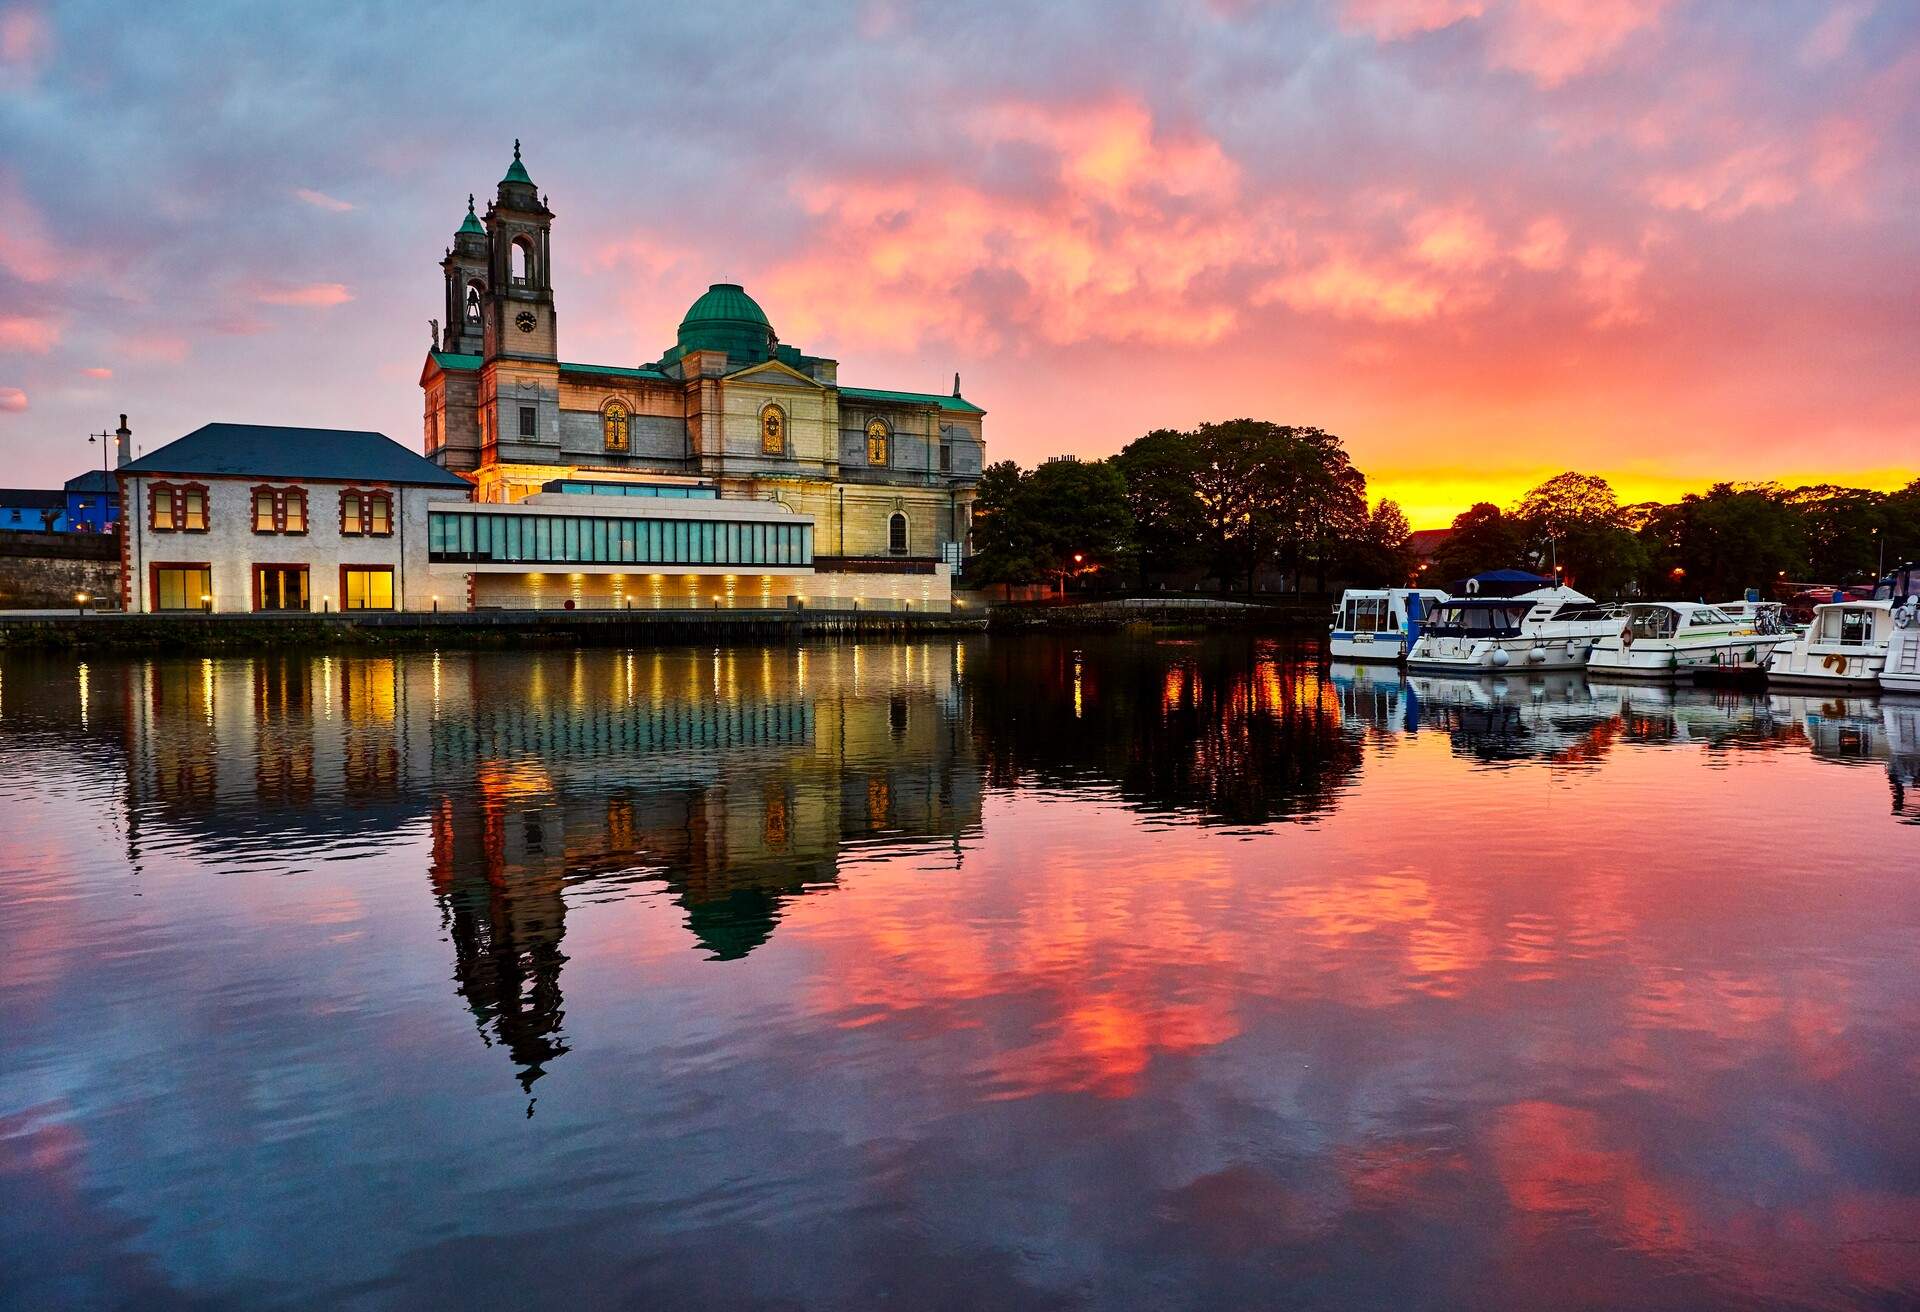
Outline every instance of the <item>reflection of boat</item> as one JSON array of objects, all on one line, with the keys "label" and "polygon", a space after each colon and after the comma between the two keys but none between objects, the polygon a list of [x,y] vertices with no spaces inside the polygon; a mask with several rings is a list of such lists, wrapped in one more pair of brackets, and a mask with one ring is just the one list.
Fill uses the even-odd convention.
[{"label": "reflection of boat", "polygon": [[1329,654],[1334,660],[1396,662],[1402,659],[1422,624],[1423,617],[1433,604],[1445,598],[1445,593],[1437,589],[1393,588],[1385,589],[1347,589],[1335,610],[1329,638]]},{"label": "reflection of boat", "polygon": [[1618,607],[1598,602],[1568,587],[1544,587],[1509,598],[1455,597],[1437,604],[1409,654],[1410,668],[1439,672],[1473,672],[1506,669],[1573,670],[1582,668],[1596,639],[1618,631]]},{"label": "reflection of boat", "polygon": [[1447,732],[1457,750],[1484,760],[1556,759],[1569,763],[1598,757],[1612,741],[1614,716],[1595,700],[1593,691],[1578,673],[1514,674],[1473,677],[1409,674],[1407,682],[1419,705],[1422,727]]},{"label": "reflection of boat", "polygon": [[1689,602],[1631,603],[1622,610],[1618,632],[1596,640],[1588,660],[1588,672],[1595,678],[1671,678],[1681,674],[1758,673],[1775,647],[1790,640],[1791,634],[1760,634],[1751,623],[1738,620],[1714,606]]},{"label": "reflection of boat", "polygon": [[1920,700],[1901,697],[1891,697],[1884,700],[1883,715],[1889,755],[1888,768],[1894,813],[1910,823],[1920,824]]},{"label": "reflection of boat", "polygon": [[1397,668],[1335,660],[1329,666],[1329,677],[1339,698],[1343,720],[1393,732],[1413,732],[1419,729],[1419,701],[1402,671]]},{"label": "reflection of boat", "polygon": [[1776,719],[1801,731],[1814,757],[1838,763],[1879,762],[1888,759],[1887,723],[1875,698],[1867,696],[1823,695],[1800,692],[1770,692],[1768,702]]},{"label": "reflection of boat", "polygon": [[1812,621],[1800,636],[1775,648],[1766,663],[1769,682],[1846,689],[1872,690],[1878,688],[1882,669],[1887,661],[1889,643],[1896,627],[1890,600],[1859,600],[1827,603],[1815,607]]},{"label": "reflection of boat", "polygon": [[1888,691],[1920,693],[1920,564],[1908,564],[1892,572],[1875,594],[1885,596],[1893,606],[1894,629],[1880,678],[1881,686]]}]

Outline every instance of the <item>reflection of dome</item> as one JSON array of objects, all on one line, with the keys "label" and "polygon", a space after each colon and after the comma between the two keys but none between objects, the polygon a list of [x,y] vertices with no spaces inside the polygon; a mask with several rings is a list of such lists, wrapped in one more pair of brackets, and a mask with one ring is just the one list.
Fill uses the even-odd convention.
[{"label": "reflection of dome", "polygon": [[713,285],[692,304],[679,326],[678,343],[682,351],[709,350],[722,351],[734,359],[764,358],[771,353],[775,338],[770,323],[760,306],[737,284],[720,283]]}]

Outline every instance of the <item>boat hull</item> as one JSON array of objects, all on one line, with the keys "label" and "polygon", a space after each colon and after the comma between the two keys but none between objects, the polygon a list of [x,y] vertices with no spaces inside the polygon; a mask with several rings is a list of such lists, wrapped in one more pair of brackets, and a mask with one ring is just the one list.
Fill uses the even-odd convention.
[{"label": "boat hull", "polygon": [[1769,635],[1740,635],[1692,645],[1653,638],[1624,647],[1616,637],[1596,644],[1585,667],[1590,678],[1630,680],[1669,680],[1683,677],[1754,678],[1763,676],[1774,647],[1787,639]]},{"label": "boat hull", "polygon": [[1403,659],[1406,651],[1404,636],[1397,632],[1351,633],[1335,631],[1329,635],[1329,655],[1332,660],[1383,663],[1397,663]]}]

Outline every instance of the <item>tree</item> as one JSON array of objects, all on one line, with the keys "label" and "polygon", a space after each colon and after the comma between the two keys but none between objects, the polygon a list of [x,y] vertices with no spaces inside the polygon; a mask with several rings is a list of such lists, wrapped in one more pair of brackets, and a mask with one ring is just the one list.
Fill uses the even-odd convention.
[{"label": "tree", "polygon": [[1208,525],[1195,489],[1200,466],[1200,450],[1189,434],[1160,428],[1128,444],[1113,460],[1125,479],[1127,504],[1133,517],[1139,568],[1143,575],[1152,572],[1172,572],[1205,565]]},{"label": "tree", "polygon": [[1026,476],[1014,461],[1001,461],[988,465],[983,471],[973,511],[973,532],[977,554],[967,569],[971,579],[984,583],[1025,584],[1040,580],[1046,564],[1036,530],[1030,519],[1022,492]]},{"label": "tree", "polygon": [[1527,540],[1526,560],[1545,574],[1558,566],[1561,578],[1595,596],[1613,596],[1627,590],[1644,568],[1646,549],[1629,529],[1610,484],[1603,478],[1569,471],[1549,479],[1527,493],[1515,512]]},{"label": "tree", "polygon": [[1343,563],[1346,577],[1354,584],[1373,586],[1404,586],[1411,577],[1414,567],[1409,545],[1411,529],[1404,513],[1395,501],[1383,499],[1368,517],[1363,533],[1350,543]]},{"label": "tree", "polygon": [[983,583],[1025,584],[1041,581],[1075,568],[1112,568],[1131,544],[1132,518],[1125,501],[1125,481],[1113,462],[1052,461],[1028,473],[1011,462],[997,462],[983,471],[975,512],[974,532],[979,552],[969,574]]},{"label": "tree", "polygon": [[1453,582],[1486,570],[1512,567],[1523,559],[1525,544],[1523,525],[1491,503],[1481,502],[1456,516],[1450,533],[1435,551],[1429,572],[1439,586],[1446,587]]},{"label": "tree", "polygon": [[1805,569],[1804,543],[1798,518],[1781,488],[1771,484],[1739,485],[1715,484],[1705,496],[1689,494],[1679,504],[1656,513],[1641,534],[1648,553],[1643,579],[1647,591],[1655,595],[1717,599],[1736,597],[1748,586],[1766,586],[1779,577],[1792,577]]}]

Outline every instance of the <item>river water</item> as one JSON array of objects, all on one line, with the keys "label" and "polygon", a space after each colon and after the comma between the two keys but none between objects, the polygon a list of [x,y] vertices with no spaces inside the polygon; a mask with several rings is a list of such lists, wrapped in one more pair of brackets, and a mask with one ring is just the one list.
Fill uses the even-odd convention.
[{"label": "river water", "polygon": [[1920,1296],[1920,703],[1591,685],[1579,678],[1467,682],[1319,664],[1312,646],[1237,636],[1192,640],[1023,638],[801,647],[119,661],[11,657],[0,664],[0,1296],[6,1307],[1499,1308],[1896,1308]]}]

